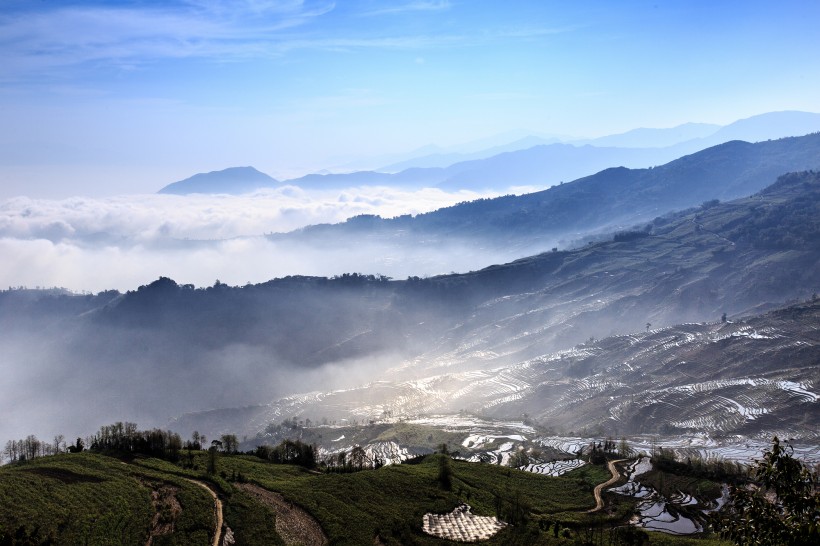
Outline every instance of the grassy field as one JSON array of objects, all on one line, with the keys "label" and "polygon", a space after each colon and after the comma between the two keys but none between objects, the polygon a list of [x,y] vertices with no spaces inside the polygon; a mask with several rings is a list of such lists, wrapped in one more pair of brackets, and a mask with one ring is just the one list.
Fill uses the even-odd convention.
[{"label": "grassy field", "polygon": [[[153,515],[158,514],[158,526],[173,522],[174,535],[155,537],[154,544],[206,544],[214,530],[213,502],[200,487],[176,476],[126,465],[117,459],[88,453],[39,458],[24,464],[0,468],[0,538],[12,537],[19,542],[29,536],[36,545],[52,537],[59,544],[145,544],[152,527]],[[158,497],[156,508],[152,499],[152,492],[161,490],[166,494]],[[182,511],[173,510],[178,505]]]},{"label": "grassy field", "polygon": [[[556,479],[502,467],[450,460],[451,486],[445,489],[438,478],[442,455],[432,455],[419,464],[408,464],[346,474],[322,474],[294,466],[271,464],[251,456],[220,456],[216,476],[205,475],[205,453],[193,454],[199,471],[158,459],[136,458],[125,463],[113,457],[86,453],[50,457],[0,468],[0,533],[12,545],[21,528],[28,536],[36,532],[38,540],[25,543],[41,544],[50,536],[56,544],[146,544],[151,528],[156,533],[172,524],[173,534],[154,536],[153,544],[207,544],[213,531],[213,501],[203,489],[187,479],[203,480],[219,493],[224,505],[225,522],[240,545],[283,544],[276,533],[274,512],[232,484],[237,477],[283,495],[286,500],[307,510],[320,524],[331,544],[348,545],[373,544],[376,537],[386,544],[455,544],[421,533],[422,516],[428,512],[445,513],[466,501],[477,515],[493,516],[499,514],[516,522],[485,544],[576,544],[595,526],[608,530],[626,520],[634,506],[628,499],[619,498],[607,513],[586,514],[594,504],[592,488],[610,476],[603,466],[587,465]],[[720,544],[705,540],[652,534],[651,544]],[[555,537],[556,521],[561,532]]]}]

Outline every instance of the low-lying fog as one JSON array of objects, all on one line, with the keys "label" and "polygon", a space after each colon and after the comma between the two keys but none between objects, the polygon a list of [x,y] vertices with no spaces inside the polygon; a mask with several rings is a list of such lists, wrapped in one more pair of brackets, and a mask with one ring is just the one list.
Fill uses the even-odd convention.
[{"label": "low-lying fog", "polygon": [[[519,256],[457,243],[407,249],[384,242],[350,248],[322,239],[321,248],[267,239],[264,234],[290,231],[310,224],[339,222],[357,214],[378,214],[384,217],[420,213],[491,195],[464,191],[447,192],[436,189],[409,191],[384,188],[364,188],[334,191],[305,191],[294,186],[239,196],[130,195],[107,198],[34,199],[21,197],[0,201],[0,287],[63,287],[73,291],[133,290],[162,276],[201,287],[213,285],[215,280],[232,285],[261,282],[288,275],[330,276],[348,272],[377,273],[399,278],[477,269]],[[367,359],[337,361],[305,369],[280,361],[256,347],[239,343],[213,349],[175,345],[157,336],[103,324],[75,331],[72,324],[23,323],[11,316],[12,331],[0,332],[2,380],[0,387],[0,442],[33,434],[47,441],[53,434],[84,435],[113,420],[134,420],[142,426],[161,426],[182,412],[266,402],[291,393],[349,387],[372,380],[377,371],[397,365],[401,358],[385,352]]]},{"label": "low-lying fog", "polygon": [[[266,403],[290,394],[352,387],[365,383],[398,361],[389,355],[330,363],[315,367],[300,368],[256,347],[240,343],[211,349],[174,345],[163,339],[154,340],[135,334],[136,341],[129,339],[127,333],[103,327],[99,333],[106,341],[60,339],[59,335],[30,332],[12,337],[0,334],[3,373],[0,388],[0,448],[10,439],[20,439],[32,434],[49,442],[56,434],[62,434],[69,440],[95,432],[100,426],[118,421],[136,422],[142,427],[166,427],[171,419],[187,412]],[[78,341],[89,343],[86,348],[78,347]]]},{"label": "low-lying fog", "polygon": [[210,286],[216,279],[234,286],[294,274],[330,276],[347,272],[378,273],[398,278],[414,275],[427,275],[474,269],[514,257],[472,247],[422,248],[408,251],[383,244],[346,249],[323,243],[322,248],[306,248],[266,239],[263,234],[289,231],[311,224],[340,222],[358,214],[377,214],[384,217],[425,212],[461,202],[493,195],[466,191],[447,192],[436,189],[409,191],[385,188],[363,188],[333,191],[308,191],[291,186],[240,196],[212,195],[135,195],[96,199],[79,197],[56,201],[19,197],[0,202],[0,253],[6,266],[0,269],[0,286],[63,287],[76,291],[129,290],[164,275],[196,286]]}]

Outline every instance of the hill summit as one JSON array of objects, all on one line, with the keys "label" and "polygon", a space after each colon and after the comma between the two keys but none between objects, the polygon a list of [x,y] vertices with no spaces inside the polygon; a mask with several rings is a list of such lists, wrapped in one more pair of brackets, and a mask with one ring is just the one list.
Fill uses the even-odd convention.
[{"label": "hill summit", "polygon": [[246,167],[233,167],[222,170],[196,174],[186,179],[172,183],[160,189],[158,193],[184,195],[195,193],[212,194],[216,193],[235,194],[243,193],[262,188],[275,186],[280,182],[250,166]]}]

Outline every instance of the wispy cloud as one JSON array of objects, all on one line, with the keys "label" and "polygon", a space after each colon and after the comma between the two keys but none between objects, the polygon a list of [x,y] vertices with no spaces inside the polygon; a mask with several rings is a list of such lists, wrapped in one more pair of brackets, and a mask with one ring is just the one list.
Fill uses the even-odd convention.
[{"label": "wispy cloud", "polygon": [[[347,51],[363,49],[423,49],[481,44],[494,40],[521,39],[572,31],[568,28],[495,29],[482,34],[436,33],[391,33],[388,29],[348,27],[335,18],[335,3],[329,0],[246,0],[238,3],[213,0],[192,0],[187,2],[149,3],[134,2],[112,6],[97,3],[64,5],[48,3],[36,3],[34,8],[21,8],[0,14],[0,81],[51,79],[59,76],[60,70],[86,66],[93,68],[113,66],[123,69],[131,69],[168,59],[204,59],[225,62],[277,57],[301,50]],[[366,12],[370,15],[444,11],[453,7],[447,0],[424,0],[407,2]]]},{"label": "wispy cloud", "polygon": [[0,17],[0,73],[7,77],[22,73],[35,74],[44,70],[93,62],[103,62],[121,65],[136,64],[169,58],[197,57],[227,59],[271,54],[271,46],[284,39],[280,34],[288,29],[304,25],[334,9],[334,3],[291,1],[270,2],[252,1],[227,3],[203,1],[147,6],[102,7],[98,5],[79,5],[52,8],[49,4],[38,4],[38,10],[9,11]]},{"label": "wispy cloud", "polygon": [[432,0],[428,1],[414,1],[388,7],[363,12],[361,15],[366,16],[371,16],[403,13],[410,12],[437,11],[446,10],[451,7],[451,3],[447,0]]},{"label": "wispy cloud", "polygon": [[543,96],[537,94],[515,91],[500,91],[498,92],[492,92],[472,94],[468,98],[486,101],[513,101],[536,100],[543,100]]}]

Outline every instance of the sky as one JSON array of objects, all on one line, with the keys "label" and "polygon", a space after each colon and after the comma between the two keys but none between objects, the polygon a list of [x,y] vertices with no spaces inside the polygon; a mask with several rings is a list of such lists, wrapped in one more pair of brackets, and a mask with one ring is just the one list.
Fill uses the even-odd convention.
[{"label": "sky", "polygon": [[[354,272],[387,274],[394,277],[468,271],[552,248],[561,241],[545,241],[541,249],[509,249],[518,256],[452,242],[436,249],[362,245],[352,250],[332,243],[303,249],[261,236],[321,222],[338,222],[358,213],[393,215],[422,212],[490,195],[433,189],[357,188],[321,192],[286,186],[242,196],[195,196],[155,195],[160,188],[197,173],[250,165],[281,180],[324,169],[376,168],[429,144],[453,147],[506,134],[592,138],[643,127],[671,127],[688,122],[724,124],[766,112],[789,110],[820,112],[820,2],[735,0],[576,1],[538,0],[130,0],[0,0],[0,287],[64,287],[74,291],[130,290],[164,276],[199,286],[254,283],[289,274],[326,275]],[[0,372],[20,380],[0,382],[8,408],[42,390],[39,361],[66,369],[50,342],[11,338]],[[31,423],[53,421],[55,410],[38,401],[38,415],[11,420],[17,426],[41,434]]]},{"label": "sky", "polygon": [[820,3],[813,1],[654,1],[597,2],[444,0],[322,0],[60,1],[0,0],[0,199],[24,195],[33,198],[101,197],[154,192],[168,183],[199,173],[247,164],[280,179],[355,164],[378,167],[379,158],[433,144],[448,147],[512,130],[592,138],[640,127],[669,127],[689,121],[723,124],[764,112],[783,110],[820,111],[820,71],[818,66]]}]

